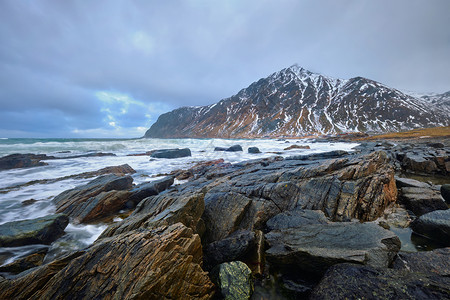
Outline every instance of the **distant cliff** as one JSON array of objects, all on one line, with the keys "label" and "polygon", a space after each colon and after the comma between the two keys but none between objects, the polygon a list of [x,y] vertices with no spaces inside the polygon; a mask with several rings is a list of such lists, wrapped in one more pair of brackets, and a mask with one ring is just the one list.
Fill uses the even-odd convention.
[{"label": "distant cliff", "polygon": [[346,80],[336,79],[311,72],[295,65],[275,73],[252,84],[235,95],[212,105],[199,107],[183,107],[161,115],[146,133],[144,137],[171,138],[193,137],[198,138],[239,138],[287,136],[300,136],[310,134],[331,134],[358,131],[386,132],[411,129],[421,127],[446,126],[450,125],[450,93],[419,96],[412,96],[367,78],[357,77]]}]

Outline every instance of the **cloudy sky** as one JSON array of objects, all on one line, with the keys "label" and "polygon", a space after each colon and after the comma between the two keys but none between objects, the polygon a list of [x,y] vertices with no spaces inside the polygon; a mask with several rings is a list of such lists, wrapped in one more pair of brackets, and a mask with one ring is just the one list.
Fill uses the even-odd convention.
[{"label": "cloudy sky", "polygon": [[309,70],[338,78],[367,77],[399,89],[421,92],[444,92],[450,89],[450,0],[318,0],[302,1],[298,0],[156,1],[81,1],[1,0],[0,6],[0,137],[139,137],[163,113],[181,106],[211,104],[236,93],[256,80],[295,63]]}]

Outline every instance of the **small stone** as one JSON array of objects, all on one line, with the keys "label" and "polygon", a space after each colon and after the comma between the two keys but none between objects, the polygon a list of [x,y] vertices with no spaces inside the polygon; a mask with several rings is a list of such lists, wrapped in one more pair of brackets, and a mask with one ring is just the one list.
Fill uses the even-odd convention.
[{"label": "small stone", "polygon": [[232,261],[234,262],[224,263],[218,266],[212,271],[212,275],[213,281],[218,287],[224,299],[231,300],[239,300],[250,299],[251,296],[254,290],[254,287],[252,275],[250,268],[244,263],[240,261]]}]

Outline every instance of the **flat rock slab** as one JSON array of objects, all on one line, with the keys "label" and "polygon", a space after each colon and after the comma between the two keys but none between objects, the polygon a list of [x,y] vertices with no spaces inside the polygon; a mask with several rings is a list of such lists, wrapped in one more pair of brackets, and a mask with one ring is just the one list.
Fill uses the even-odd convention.
[{"label": "flat rock slab", "polygon": [[177,149],[166,149],[156,150],[152,151],[151,155],[150,156],[154,158],[166,158],[171,159],[185,157],[191,156],[191,152],[189,148],[185,148],[181,149],[175,148]]},{"label": "flat rock slab", "polygon": [[450,246],[450,210],[439,210],[428,213],[421,216],[410,224],[413,231],[419,234],[427,237],[434,240],[439,243],[445,246]]},{"label": "flat rock slab", "polygon": [[426,188],[430,188],[430,184],[420,181],[414,179],[398,177],[396,176],[395,178],[397,187],[400,188],[407,187]]},{"label": "flat rock slab", "polygon": [[298,209],[300,210],[289,211],[281,213],[275,216],[267,221],[266,226],[268,230],[280,230],[284,229],[301,227],[306,225],[317,224],[325,224],[330,223],[322,211],[316,210],[306,210]]},{"label": "flat rock slab", "polygon": [[[48,280],[42,288],[36,290],[31,296],[14,298],[17,299],[27,298],[36,299],[210,299],[214,293],[214,286],[205,272],[201,269],[202,251],[200,237],[184,226],[179,223],[171,226],[162,227],[151,230],[143,230],[133,231],[97,242],[74,259]],[[17,290],[27,289],[27,277],[20,280],[8,282],[5,287],[0,284],[0,298],[7,299]]]},{"label": "flat rock slab", "polygon": [[397,257],[393,264],[393,268],[399,270],[405,270],[415,272],[424,273],[428,273],[432,272],[443,276],[450,277],[450,248],[442,248],[431,251],[415,252],[410,253],[404,252],[400,252]]},{"label": "flat rock slab", "polygon": [[38,155],[34,154],[10,154],[12,155],[5,156],[0,158],[0,170],[5,170],[19,168],[26,168],[30,167],[43,166],[48,164],[40,160],[42,160],[54,158],[43,154]]},{"label": "flat rock slab", "polygon": [[341,264],[332,267],[325,275],[316,287],[310,297],[311,300],[346,299],[389,299],[393,300],[402,299],[450,299],[450,278],[431,273],[427,274],[387,269],[379,269],[368,266],[364,266],[352,264]]},{"label": "flat rock slab", "polygon": [[64,230],[68,224],[69,220],[67,216],[63,214],[56,214],[34,219],[10,222],[0,225],[0,247],[13,247],[34,244],[50,244],[64,234]]},{"label": "flat rock slab", "polygon": [[307,272],[321,275],[332,265],[345,262],[364,264],[379,267],[388,267],[399,250],[401,245],[399,239],[394,233],[375,224],[363,223],[329,223],[331,224],[308,225],[300,227],[272,231],[265,235],[269,248],[266,252],[267,259],[275,266],[288,269],[294,267]]},{"label": "flat rock slab", "polygon": [[441,196],[438,191],[436,191],[430,188],[412,187],[403,187],[401,189],[400,200],[405,204],[406,208],[412,211],[415,215],[420,216],[427,213],[437,210],[444,210],[449,209]]}]

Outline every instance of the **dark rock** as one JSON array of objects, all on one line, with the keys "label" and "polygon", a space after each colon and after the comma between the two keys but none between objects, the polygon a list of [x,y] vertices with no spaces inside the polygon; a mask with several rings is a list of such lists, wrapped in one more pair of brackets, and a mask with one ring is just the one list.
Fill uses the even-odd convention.
[{"label": "dark rock", "polygon": [[310,146],[306,145],[307,146],[299,145],[292,145],[284,149],[286,152],[286,150],[299,149],[310,149]]},{"label": "dark rock", "polygon": [[232,261],[234,262],[224,263],[216,267],[212,272],[212,277],[214,282],[217,286],[221,294],[224,299],[240,299],[244,300],[250,298],[254,290],[253,280],[251,271],[245,263],[238,261]]},{"label": "dark rock", "polygon": [[249,147],[248,149],[248,153],[256,154],[261,153],[261,152],[258,147]]},{"label": "dark rock", "polygon": [[340,264],[330,268],[320,282],[311,295],[310,299],[314,300],[319,299],[323,300],[332,299],[424,299],[446,299],[450,298],[450,278],[431,273],[427,274],[386,269],[379,269],[368,266],[364,266],[352,264]]},{"label": "dark rock", "polygon": [[256,236],[255,232],[244,230],[239,230],[224,239],[208,244],[204,249],[204,261],[205,269],[208,270],[214,266],[222,263],[239,260],[240,261],[246,261],[249,257],[256,249]]},{"label": "dark rock", "polygon": [[191,156],[191,152],[189,148],[185,148],[181,149],[175,148],[177,149],[164,149],[152,151],[151,156],[151,157],[156,158],[169,158],[169,159],[185,157]]},{"label": "dark rock", "polygon": [[429,147],[436,148],[443,148],[446,146],[442,143],[437,142],[433,143],[427,143],[428,148]]},{"label": "dark rock", "polygon": [[399,250],[401,245],[399,239],[393,232],[386,230],[375,224],[369,223],[329,223],[331,224],[307,225],[300,227],[272,231],[265,235],[269,248],[266,252],[266,258],[273,265],[282,270],[292,270],[292,268],[320,276],[332,265],[345,262],[365,264],[377,267],[388,267]]},{"label": "dark rock", "polygon": [[0,299],[10,299],[14,295],[15,299],[26,299],[26,296],[36,299],[129,299],[133,298],[146,299],[189,299],[196,298],[207,299],[211,298],[214,292],[214,286],[201,267],[202,259],[202,250],[200,237],[181,224],[175,224],[168,227],[162,227],[151,230],[143,230],[133,231],[111,238],[100,240],[47,279],[46,284],[39,289],[33,289],[34,293],[18,292],[22,289],[28,290],[26,285],[35,273],[24,276],[19,279],[0,283]]},{"label": "dark rock", "polygon": [[445,246],[450,246],[450,210],[438,210],[422,215],[411,223],[411,227],[415,233],[422,235],[434,240],[439,243],[443,244]]},{"label": "dark rock", "polygon": [[62,214],[58,214],[56,215],[49,215],[44,217],[28,220],[9,222],[0,225],[0,247],[12,247],[33,244],[50,244],[64,234],[64,230],[69,221],[67,216]]},{"label": "dark rock", "polygon": [[143,183],[138,185],[130,191],[131,193],[129,200],[133,203],[129,203],[130,208],[134,208],[139,202],[145,198],[156,195],[165,190],[169,188],[174,182],[174,179],[171,175],[166,177],[153,181]]},{"label": "dark rock", "polygon": [[4,272],[13,274],[17,274],[29,269],[42,265],[43,262],[46,254],[48,250],[47,248],[43,248],[36,252],[26,256],[18,259],[11,263],[0,267],[0,272]]},{"label": "dark rock", "polygon": [[326,159],[344,157],[342,156],[348,155],[348,152],[341,150],[333,150],[335,151],[331,151],[322,153],[318,153],[306,155],[300,155],[288,157],[285,159],[290,160],[315,160]]},{"label": "dark rock", "polygon": [[420,181],[408,178],[404,178],[398,177],[396,176],[395,178],[397,187],[400,188],[407,187],[426,188],[430,188],[430,184]]},{"label": "dark rock", "polygon": [[31,205],[39,201],[34,199],[28,199],[30,200],[26,200],[22,201],[22,205],[25,206]]},{"label": "dark rock", "polygon": [[430,188],[405,187],[401,188],[400,199],[405,204],[406,208],[412,211],[415,215],[420,216],[429,212],[437,210],[444,210],[449,209],[438,192]]},{"label": "dark rock", "polygon": [[[98,204],[100,205],[113,195],[113,193],[109,193],[107,198],[103,198],[101,202],[102,197],[96,198],[100,193],[105,192],[127,190],[131,188],[133,180],[131,176],[104,175],[97,178],[84,185],[65,191],[55,197],[52,201],[55,203],[57,212],[66,214],[72,218],[77,218],[88,213],[88,209],[92,208]],[[110,208],[106,213],[106,215],[113,213],[113,212]],[[122,193],[119,198],[122,199],[125,195]],[[119,197],[115,197],[116,201]],[[92,200],[96,203],[91,203]]]},{"label": "dark rock", "polygon": [[140,202],[136,208],[130,216],[121,222],[116,224],[111,225],[101,234],[100,238],[109,237],[140,228],[152,228],[171,225],[179,222],[193,229],[196,233],[199,228],[197,228],[204,209],[204,194],[194,191],[189,190],[179,194],[175,191],[170,191],[154,196],[149,197]]},{"label": "dark rock", "polygon": [[12,155],[5,156],[0,158],[0,170],[5,170],[19,168],[24,168],[49,165],[41,160],[44,160],[54,158],[43,154],[36,155],[34,154],[10,154]]},{"label": "dark rock", "polygon": [[440,191],[443,198],[447,203],[450,203],[450,184],[445,184],[441,186]]},{"label": "dark rock", "polygon": [[239,145],[234,145],[232,146],[227,148],[221,147],[215,147],[214,151],[221,151],[234,152],[243,151],[242,147]]},{"label": "dark rock", "polygon": [[433,158],[425,155],[421,155],[417,154],[407,153],[404,158],[403,157],[402,164],[403,168],[414,172],[422,173],[427,174],[431,173],[435,173],[439,171],[438,167],[434,161]]},{"label": "dark rock", "polygon": [[266,226],[269,231],[274,230],[279,230],[284,229],[301,227],[305,225],[318,224],[327,224],[328,220],[322,211],[306,210],[298,209],[300,210],[288,211],[284,212],[277,215],[267,221]]},{"label": "dark rock", "polygon": [[96,153],[91,153],[79,155],[74,156],[62,157],[56,157],[52,159],[66,159],[81,158],[98,157],[112,156],[116,156],[117,155],[113,153],[109,153],[95,152]]},{"label": "dark rock", "polygon": [[450,248],[444,248],[431,251],[414,252],[410,253],[406,252],[399,252],[397,257],[393,264],[393,268],[399,270],[405,270],[413,272],[426,273],[432,272],[444,276],[450,277]]}]

